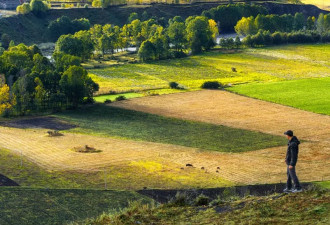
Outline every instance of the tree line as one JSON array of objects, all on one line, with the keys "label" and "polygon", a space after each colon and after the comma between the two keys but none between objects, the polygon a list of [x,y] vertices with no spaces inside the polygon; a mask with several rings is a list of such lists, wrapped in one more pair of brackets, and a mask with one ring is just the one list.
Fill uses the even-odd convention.
[{"label": "tree line", "polygon": [[218,7],[203,11],[202,16],[204,16],[217,22],[219,27],[220,32],[230,32],[234,31],[234,26],[236,25],[238,21],[242,19],[242,17],[248,17],[252,16],[255,17],[259,14],[268,14],[268,12],[266,8],[262,6],[258,5],[242,4],[236,3],[238,4],[219,5]]},{"label": "tree line", "polygon": [[210,48],[215,45],[215,39],[218,33],[217,25],[214,20],[201,16],[192,16],[184,20],[179,16],[169,20],[168,26],[164,27],[155,20],[151,19],[144,21],[135,19],[122,27],[114,26],[110,24],[102,25],[96,24],[88,30],[82,30],[72,34],[61,35],[57,41],[55,47],[55,54],[62,53],[80,57],[83,61],[89,59],[95,52],[101,55],[114,53],[120,49],[124,49],[130,46],[134,46],[137,48],[139,57],[142,61],[175,57],[180,57],[186,54],[185,52],[191,51],[194,55]]},{"label": "tree line", "polygon": [[296,13],[294,16],[287,14],[279,16],[280,15],[264,15],[260,14],[255,17],[252,16],[248,17],[244,17],[236,23],[235,30],[237,34],[244,35],[252,35],[256,34],[260,30],[270,31],[271,33],[278,32],[289,32],[303,30],[317,30],[321,33],[330,29],[330,14],[324,15],[323,13],[319,14],[318,18],[312,17],[305,18],[302,13]]},{"label": "tree line", "polygon": [[87,71],[80,66],[80,58],[73,56],[62,54],[57,54],[55,58],[55,62],[51,63],[47,58],[43,56],[41,52],[36,45],[29,47],[23,44],[10,47],[1,54],[0,59],[0,114],[11,115],[23,115],[30,112],[48,110],[60,110],[66,108],[76,107],[80,104],[85,102],[92,101],[93,93],[98,90],[98,86],[88,75]]}]

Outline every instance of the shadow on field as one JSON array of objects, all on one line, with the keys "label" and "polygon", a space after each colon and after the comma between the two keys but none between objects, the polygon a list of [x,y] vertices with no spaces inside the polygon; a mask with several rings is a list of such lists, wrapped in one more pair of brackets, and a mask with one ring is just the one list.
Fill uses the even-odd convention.
[{"label": "shadow on field", "polygon": [[0,186],[19,186],[19,184],[18,184],[14,181],[5,176],[1,174],[0,175]]},{"label": "shadow on field", "polygon": [[[153,189],[147,190],[141,190],[137,191],[138,193],[146,196],[151,198],[160,203],[166,203],[175,198],[177,193],[183,193],[187,195],[190,199],[194,199],[198,197],[198,196],[202,194],[212,199],[216,199],[219,197],[237,196],[242,197],[249,195],[258,196],[265,196],[270,195],[276,193],[282,193],[285,187],[285,183],[278,183],[276,184],[264,184],[254,185],[238,186],[218,188],[198,189],[192,189],[182,190],[178,189],[162,190]],[[310,183],[302,183],[302,188],[305,189],[314,184]]]},{"label": "shadow on field", "polygon": [[23,119],[14,120],[6,122],[2,122],[1,121],[0,126],[18,128],[24,129],[27,128],[39,128],[55,130],[66,130],[71,129],[76,127],[76,125],[71,124],[61,120],[55,117],[48,116],[46,117],[37,117],[33,118]]}]

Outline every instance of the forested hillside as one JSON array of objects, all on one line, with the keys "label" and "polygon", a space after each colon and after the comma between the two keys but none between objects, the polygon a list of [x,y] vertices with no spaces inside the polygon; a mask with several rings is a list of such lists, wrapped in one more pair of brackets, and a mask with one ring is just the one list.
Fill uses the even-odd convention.
[{"label": "forested hillside", "polygon": [[[49,10],[45,16],[41,18],[36,17],[34,14],[19,15],[0,19],[0,35],[7,33],[15,43],[24,43],[29,44],[47,42],[51,41],[48,34],[47,29],[50,22],[62,16],[67,16],[72,19],[85,18],[89,20],[91,24],[106,24],[108,23],[121,26],[127,23],[127,19],[132,12],[137,12],[140,16],[145,12],[150,17],[163,18],[164,22],[175,16],[180,16],[185,19],[189,16],[195,15],[199,15],[204,11],[218,6],[220,3],[197,3],[192,5],[173,5],[157,4],[141,6],[113,6],[103,10],[99,8],[92,8],[86,9],[82,8],[68,9],[57,9]],[[312,5],[293,5],[289,4],[263,3],[261,4],[267,9],[269,14],[285,14],[289,13],[294,15],[297,12],[301,12],[308,16],[315,16],[324,11]]]}]

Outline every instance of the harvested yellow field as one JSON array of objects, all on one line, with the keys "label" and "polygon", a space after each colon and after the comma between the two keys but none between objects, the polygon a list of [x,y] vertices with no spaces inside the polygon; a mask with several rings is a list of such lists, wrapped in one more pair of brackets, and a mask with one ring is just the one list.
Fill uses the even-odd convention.
[{"label": "harvested yellow field", "polygon": [[[7,148],[30,159],[44,168],[49,170],[89,172],[94,171],[101,171],[105,168],[112,168],[107,176],[115,183],[115,187],[125,188],[130,183],[129,189],[140,188],[144,186],[161,188],[174,187],[216,187],[234,184],[246,184],[282,182],[286,179],[286,168],[284,162],[286,146],[241,153],[228,153],[209,151],[175,145],[136,141],[90,135],[76,134],[65,132],[64,136],[54,137],[48,137],[45,129],[25,129],[0,127],[0,148]],[[121,107],[173,117],[219,124],[282,135],[283,131],[289,128],[295,130],[299,138],[306,140],[302,143],[297,167],[298,175],[302,181],[310,181],[324,179],[330,179],[330,117],[307,112],[288,107],[249,98],[222,91],[199,91],[186,93],[141,98],[113,103],[112,106]],[[71,150],[75,147],[89,145],[103,152],[97,153],[80,153]],[[193,168],[185,167],[187,163],[193,164]]]},{"label": "harvested yellow field", "polygon": [[294,130],[296,135],[301,139],[313,141],[330,141],[330,117],[300,110],[290,107],[250,98],[224,91],[203,90],[199,91],[182,93],[159,96],[152,96],[111,103],[111,106],[113,106],[171,117],[217,124],[244,129],[248,129],[276,135],[283,135],[284,131],[290,129]]}]

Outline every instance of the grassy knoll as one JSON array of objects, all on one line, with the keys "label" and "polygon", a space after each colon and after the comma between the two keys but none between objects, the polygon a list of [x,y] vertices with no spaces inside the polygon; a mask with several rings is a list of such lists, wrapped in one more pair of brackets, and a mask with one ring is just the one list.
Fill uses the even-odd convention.
[{"label": "grassy knoll", "polygon": [[19,188],[10,188],[0,187],[0,224],[20,225],[31,224],[66,224],[71,221],[80,220],[90,217],[94,217],[103,213],[104,212],[114,212],[126,207],[130,201],[141,201],[147,203],[152,201],[150,199],[135,192],[123,191],[103,191],[97,190],[67,189],[41,189]]},{"label": "grassy knoll", "polygon": [[[199,88],[204,81],[215,80],[225,83],[239,83],[267,81],[278,81],[294,79],[329,76],[330,73],[328,56],[330,53],[330,45],[322,44],[318,45],[293,45],[279,46],[256,49],[247,49],[238,51],[210,52],[182,59],[176,59],[147,63],[128,64],[89,70],[91,77],[100,84],[100,93],[107,93],[110,91],[125,92],[168,87],[168,82],[173,81],[177,82],[188,88]],[[232,72],[232,67],[236,68],[237,72]]]},{"label": "grassy knoll", "polygon": [[139,223],[140,224],[303,224],[307,225],[314,224],[328,224],[330,220],[329,214],[330,212],[330,190],[309,190],[302,193],[294,194],[277,194],[261,197],[257,197],[249,196],[242,198],[235,196],[230,196],[212,201],[210,204],[200,202],[199,206],[194,205],[194,200],[183,201],[184,197],[179,201],[174,201],[173,203],[161,205],[157,207],[152,207],[145,205],[133,204],[121,213],[112,215],[103,215],[95,219],[86,220],[83,224],[97,224],[101,225],[110,224],[126,225]]},{"label": "grassy knoll", "polygon": [[239,85],[229,88],[229,90],[248,96],[285,105],[291,106],[297,108],[313,112],[323,114],[330,115],[330,78],[320,78],[316,79],[307,79],[290,81],[269,83],[258,83]]},{"label": "grassy knoll", "polygon": [[80,126],[72,131],[90,134],[95,134],[109,136],[114,136],[131,139],[138,140],[171,144],[193,147],[202,149],[226,152],[242,152],[266,148],[285,144],[283,138],[266,134],[216,125],[170,118],[134,111],[100,105],[84,108],[78,111],[69,111],[59,114],[60,117]]}]

